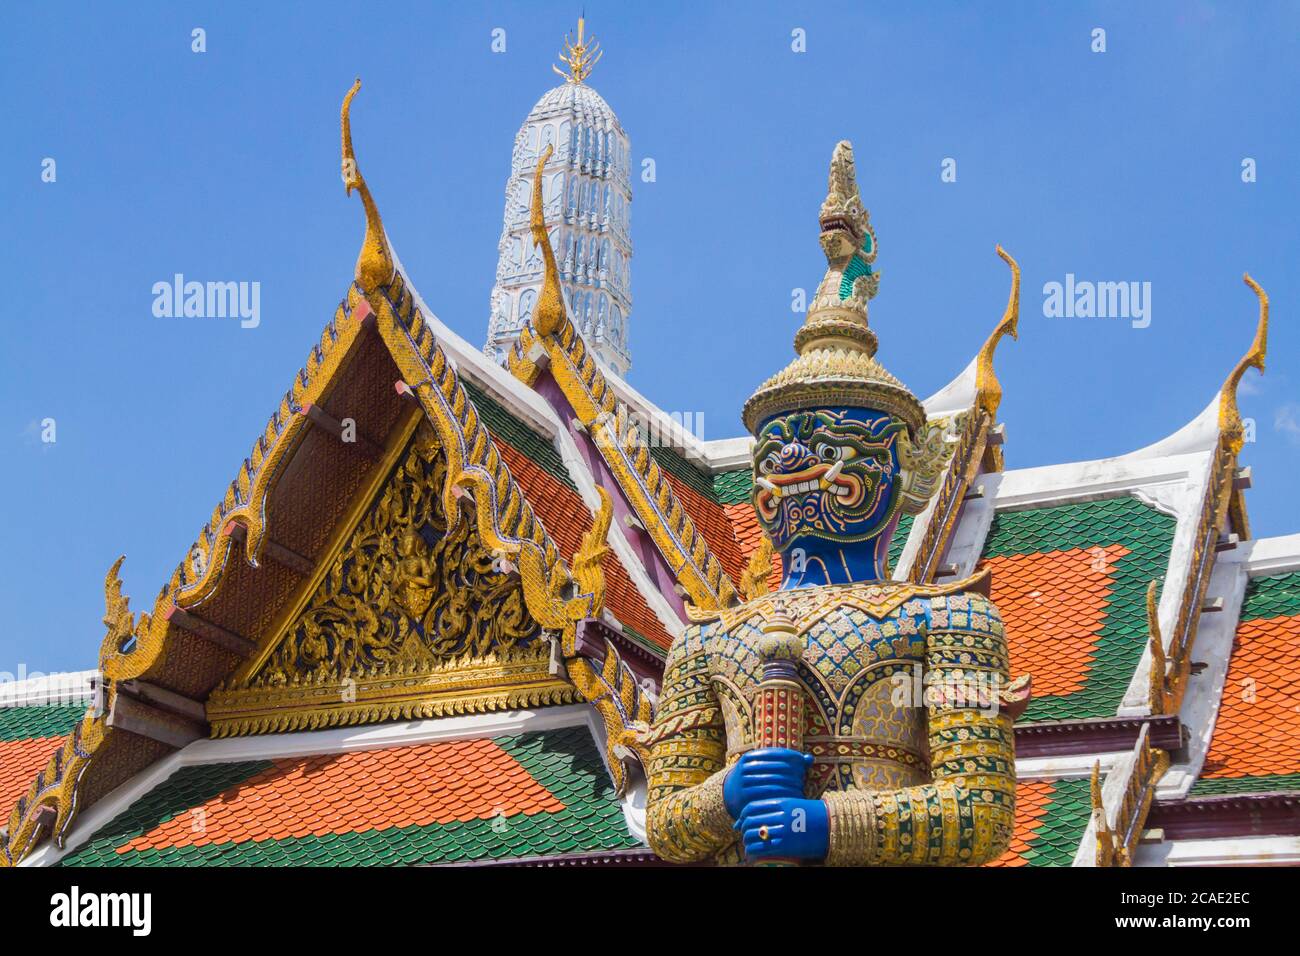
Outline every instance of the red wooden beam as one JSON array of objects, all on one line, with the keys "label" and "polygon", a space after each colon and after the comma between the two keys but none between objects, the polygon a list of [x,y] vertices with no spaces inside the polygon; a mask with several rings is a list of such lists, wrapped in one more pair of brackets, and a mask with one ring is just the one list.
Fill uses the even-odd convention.
[{"label": "red wooden beam", "polygon": [[[263,544],[263,552],[270,559],[304,577],[311,575],[315,568],[314,562],[295,551],[269,538]],[[247,540],[247,528],[238,521],[232,521],[226,525],[226,530],[230,537],[242,546]]]},{"label": "red wooden beam", "polygon": [[381,446],[356,430],[354,421],[352,440],[345,440],[343,423],[332,416],[318,405],[308,404],[303,407],[303,412],[313,425],[327,432],[344,444],[355,448],[362,454],[371,459],[382,458],[384,451]]},{"label": "red wooden beam", "polygon": [[221,647],[241,657],[248,657],[256,649],[256,642],[205,620],[177,606],[173,606],[166,614],[167,621],[203,640]]}]

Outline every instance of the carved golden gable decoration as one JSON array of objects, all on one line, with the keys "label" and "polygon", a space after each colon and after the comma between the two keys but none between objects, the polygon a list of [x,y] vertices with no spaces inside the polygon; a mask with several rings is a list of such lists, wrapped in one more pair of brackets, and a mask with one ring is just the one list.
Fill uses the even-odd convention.
[{"label": "carved golden gable decoration", "polygon": [[440,494],[447,478],[447,458],[433,428],[423,416],[414,416],[391,461],[377,471],[380,486],[361,496],[328,553],[263,648],[207,701],[213,737],[354,724],[389,719],[413,719],[579,701],[574,685],[551,671],[551,642],[526,607],[519,578],[510,564],[483,546],[474,522],[460,520],[449,529]]}]

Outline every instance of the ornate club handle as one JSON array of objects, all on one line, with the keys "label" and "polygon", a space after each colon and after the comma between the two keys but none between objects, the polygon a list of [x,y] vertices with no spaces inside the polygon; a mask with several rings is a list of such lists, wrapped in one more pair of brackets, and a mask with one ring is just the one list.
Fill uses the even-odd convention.
[{"label": "ornate club handle", "polygon": [[[802,752],[805,711],[804,690],[797,677],[797,663],[803,655],[804,642],[797,632],[797,625],[779,603],[764,625],[762,637],[758,640],[758,650],[763,663],[755,713],[755,739],[759,748],[786,748]],[[798,866],[798,860],[772,858],[754,863],[763,866]]]}]

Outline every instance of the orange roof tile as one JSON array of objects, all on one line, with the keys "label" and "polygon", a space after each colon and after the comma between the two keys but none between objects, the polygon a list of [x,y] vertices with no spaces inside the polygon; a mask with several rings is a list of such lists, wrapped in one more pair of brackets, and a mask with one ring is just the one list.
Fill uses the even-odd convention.
[{"label": "orange roof tile", "polygon": [[992,598],[1001,613],[1009,639],[1012,674],[1032,674],[1034,696],[1067,695],[1082,689],[1093,661],[1110,596],[1114,563],[1130,551],[1120,543],[1109,546],[984,558],[980,566],[992,569]]},{"label": "orange roof tile", "polygon": [[[725,505],[725,510],[743,560],[743,566],[747,566],[750,557],[759,546],[763,537],[763,532],[758,523],[752,504],[747,501]],[[778,590],[782,580],[782,566],[780,554],[774,554],[772,574],[769,579],[770,590]],[[733,579],[738,583],[740,578]]]},{"label": "orange roof tile", "polygon": [[1239,624],[1225,682],[1221,703],[1201,778],[1235,778],[1300,772],[1300,667],[1300,614],[1247,620]]},{"label": "orange roof tile", "polygon": [[66,736],[54,736],[18,740],[0,741],[0,811],[6,816],[18,799],[26,794],[37,776],[64,742]]},{"label": "orange roof tile", "polygon": [[1016,811],[1013,837],[1008,849],[1000,856],[986,865],[1000,867],[1019,867],[1028,865],[1029,861],[1023,854],[1029,849],[1050,805],[1054,789],[1053,781],[1018,781],[1016,789]]},{"label": "orange roof tile", "polygon": [[117,847],[117,852],[280,839],[349,832],[362,832],[561,811],[564,805],[494,740],[473,739],[272,761],[274,765]]},{"label": "orange roof tile", "polygon": [[[571,561],[592,521],[591,512],[577,493],[557,480],[506,441],[498,439],[497,446],[508,467],[550,535],[566,560]],[[656,615],[651,611],[616,554],[611,553],[605,561],[606,589],[606,605],[619,620],[642,636],[664,648],[671,644],[671,639]]]},{"label": "orange roof tile", "polygon": [[738,583],[746,565],[747,556],[740,547],[733,532],[732,524],[724,507],[706,498],[687,483],[665,469],[663,472],[678,500],[689,515],[710,549],[720,561],[726,574],[734,583]]}]

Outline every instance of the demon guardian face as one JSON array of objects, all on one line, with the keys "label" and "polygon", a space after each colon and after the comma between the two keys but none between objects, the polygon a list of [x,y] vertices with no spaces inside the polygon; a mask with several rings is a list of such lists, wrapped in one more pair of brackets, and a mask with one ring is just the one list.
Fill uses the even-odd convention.
[{"label": "demon guardian face", "polygon": [[898,510],[899,439],[907,426],[889,414],[865,408],[836,408],[798,411],[773,417],[760,426],[754,451],[754,505],[760,524],[778,552],[785,552],[800,543],[819,551],[828,543],[845,544],[867,541],[883,533]]}]

